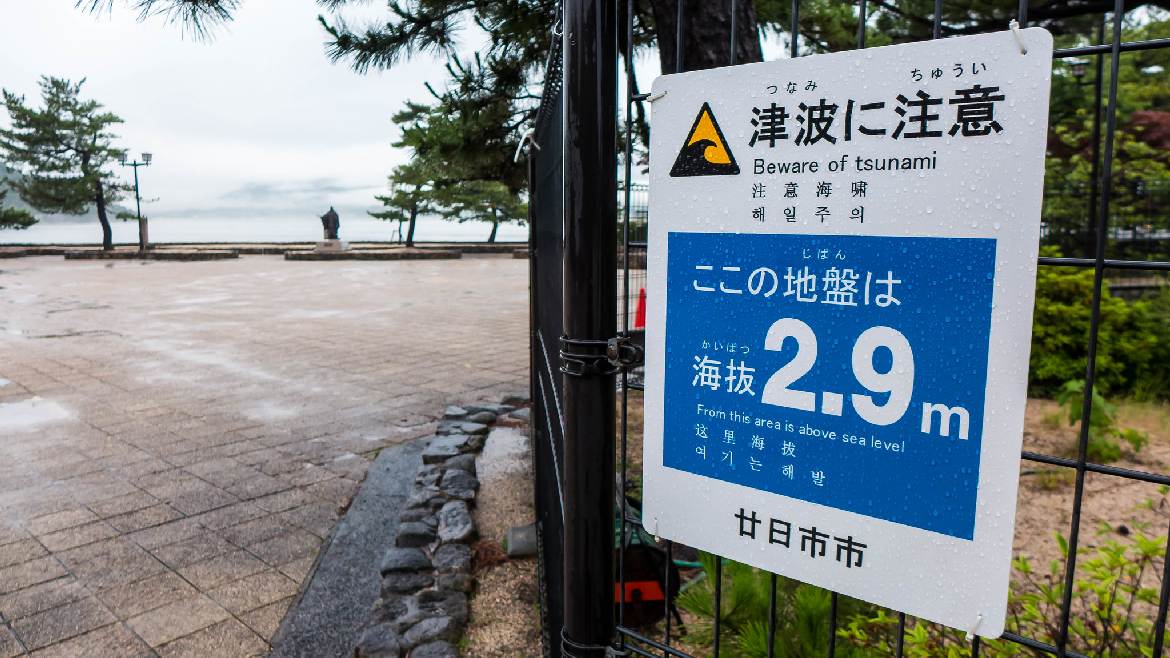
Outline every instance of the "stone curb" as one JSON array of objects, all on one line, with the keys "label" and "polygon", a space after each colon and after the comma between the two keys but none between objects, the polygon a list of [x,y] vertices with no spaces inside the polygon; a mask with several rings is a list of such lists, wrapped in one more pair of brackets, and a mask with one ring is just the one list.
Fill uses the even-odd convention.
[{"label": "stone curb", "polygon": [[393,546],[386,550],[381,565],[381,592],[355,650],[355,658],[459,658],[457,644],[469,620],[469,596],[474,590],[471,543],[479,536],[471,512],[480,485],[476,475],[476,457],[496,419],[516,410],[516,406],[529,403],[523,396],[507,396],[502,404],[479,404],[447,407],[433,437],[422,453],[422,465],[415,476],[410,496],[399,517]]},{"label": "stone curb", "polygon": [[235,250],[193,250],[185,251],[151,250],[144,252],[123,250],[123,251],[80,250],[64,252],[64,259],[69,260],[146,260],[169,261],[200,261],[234,259],[239,257],[239,252]]}]

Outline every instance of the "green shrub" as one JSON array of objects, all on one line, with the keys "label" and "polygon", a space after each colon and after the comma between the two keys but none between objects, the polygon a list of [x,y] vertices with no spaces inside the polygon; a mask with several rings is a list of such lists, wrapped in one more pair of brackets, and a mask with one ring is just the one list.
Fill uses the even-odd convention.
[{"label": "green shrub", "polygon": [[[1117,407],[1109,402],[1094,388],[1092,394],[1090,419],[1088,431],[1087,457],[1091,462],[1108,463],[1119,460],[1122,454],[1121,441],[1128,443],[1134,452],[1140,451],[1148,441],[1148,436],[1134,429],[1119,427],[1116,420]],[[1074,425],[1081,420],[1085,383],[1081,380],[1066,382],[1057,395],[1057,402],[1065,408],[1069,424]]]},{"label": "green shrub", "polygon": [[[1166,383],[1170,378],[1170,292],[1153,299],[1128,302],[1112,295],[1107,287],[1102,291],[1097,360],[1097,384],[1103,392],[1114,395],[1131,395],[1142,399],[1163,398],[1170,396]],[[1091,269],[1043,266],[1038,271],[1030,371],[1030,393],[1046,397],[1054,395],[1066,381],[1084,378],[1087,359],[1087,338],[1089,333],[1094,274]],[[1051,248],[1043,248],[1042,255],[1057,256],[1058,252]]]},{"label": "green shrub", "polygon": [[[1070,649],[1099,658],[1145,658],[1152,643],[1166,537],[1148,534],[1140,524],[1119,539],[1108,523],[1098,526],[1098,545],[1082,544],[1073,589],[1073,612],[1069,627]],[[767,655],[770,573],[724,559],[723,566],[720,655],[724,658],[762,658]],[[1044,574],[1035,570],[1030,559],[1020,556],[1013,562],[1015,576],[1008,604],[1007,629],[1013,633],[1051,643],[1059,636],[1064,586],[1063,571],[1068,552],[1067,540],[1056,535],[1063,559],[1053,560]],[[825,590],[778,576],[775,656],[782,658],[811,658],[827,655],[831,594]],[[898,637],[898,614],[843,596],[839,598],[836,655],[845,658],[871,658],[895,655]],[[686,642],[697,656],[710,655],[713,637],[715,557],[702,553],[703,574],[689,583],[678,597],[678,605],[698,618],[686,626]],[[904,638],[904,655],[908,658],[969,658],[971,641],[966,632],[909,617]],[[988,658],[1015,658],[1029,654],[1020,645],[1004,640],[982,641],[980,656]]]},{"label": "green shrub", "polygon": [[[1069,647],[1082,654],[1102,658],[1142,658],[1148,655],[1154,632],[1154,620],[1161,580],[1161,563],[1167,537],[1150,536],[1140,527],[1122,540],[1107,538],[1095,548],[1082,547],[1073,589],[1074,610],[1069,627]],[[1064,588],[1063,560],[1053,560],[1046,574],[1037,574],[1028,559],[1020,557],[1014,563],[1016,572],[1023,583],[1014,585],[1009,602],[1008,629],[1017,634],[1052,643],[1058,637]],[[964,658],[971,656],[970,641],[962,631],[926,622],[909,621],[905,641],[905,656],[931,658],[935,657]],[[870,656],[893,656],[897,636],[897,617],[889,612],[880,611],[871,615],[855,615],[838,634],[842,639]],[[1013,658],[1030,654],[1018,644],[1001,640],[981,642],[980,656],[990,658]],[[1112,528],[1103,524],[1098,531],[1099,536],[1113,535]],[[1058,535],[1063,556],[1067,557],[1068,543]]]},{"label": "green shrub", "polygon": [[[767,655],[769,602],[771,574],[740,563],[723,560],[721,620],[721,658],[763,658]],[[775,654],[779,658],[818,658],[827,655],[830,631],[831,593],[826,590],[777,576],[777,602]],[[687,643],[700,648],[695,655],[706,655],[702,650],[712,646],[713,638],[715,556],[701,553],[700,561],[703,566],[703,575],[689,584],[676,601],[680,607],[698,618],[687,626]],[[872,607],[846,597],[839,597],[839,617],[843,619]],[[860,658],[864,655],[838,641],[836,655],[842,658]]]}]

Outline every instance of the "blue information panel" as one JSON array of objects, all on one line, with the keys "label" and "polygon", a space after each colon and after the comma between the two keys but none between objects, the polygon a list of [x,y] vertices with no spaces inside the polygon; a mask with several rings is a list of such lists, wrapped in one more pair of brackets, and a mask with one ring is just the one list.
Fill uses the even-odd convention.
[{"label": "blue information panel", "polygon": [[663,464],[667,467],[970,541],[974,535],[997,241],[987,238],[883,237],[671,232],[668,238]]}]

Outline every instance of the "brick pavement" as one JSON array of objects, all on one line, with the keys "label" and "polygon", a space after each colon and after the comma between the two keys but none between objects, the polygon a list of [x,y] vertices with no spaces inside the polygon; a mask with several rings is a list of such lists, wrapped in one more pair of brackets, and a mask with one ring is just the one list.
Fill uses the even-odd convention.
[{"label": "brick pavement", "polygon": [[263,653],[329,532],[379,447],[426,434],[446,402],[493,398],[526,389],[527,262],[503,257],[470,257],[457,261],[299,263],[258,256],[215,263],[64,262],[53,257],[10,260],[0,264],[0,656],[243,656]]}]

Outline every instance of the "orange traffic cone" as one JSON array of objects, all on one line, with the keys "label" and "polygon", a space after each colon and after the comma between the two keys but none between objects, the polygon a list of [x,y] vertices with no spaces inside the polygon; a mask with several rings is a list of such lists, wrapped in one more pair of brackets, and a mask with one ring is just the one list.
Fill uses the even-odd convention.
[{"label": "orange traffic cone", "polygon": [[639,289],[635,318],[634,329],[644,329],[646,322],[646,291],[644,287]]}]

